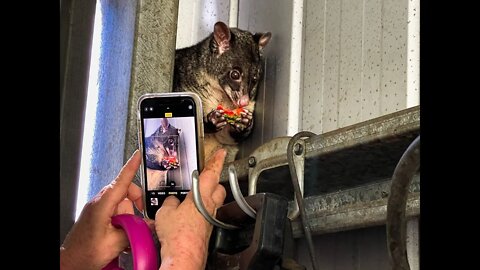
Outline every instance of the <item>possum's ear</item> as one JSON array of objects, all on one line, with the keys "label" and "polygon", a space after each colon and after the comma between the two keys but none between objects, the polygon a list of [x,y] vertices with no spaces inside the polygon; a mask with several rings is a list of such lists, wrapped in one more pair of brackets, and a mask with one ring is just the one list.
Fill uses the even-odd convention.
[{"label": "possum's ear", "polygon": [[254,34],[253,39],[254,37],[255,42],[258,43],[260,49],[263,49],[268,43],[272,36],[270,32],[265,32],[267,33],[258,33]]},{"label": "possum's ear", "polygon": [[231,36],[230,31],[228,27],[225,23],[221,22],[217,22],[214,27],[214,37],[215,41],[218,46],[218,51],[219,55],[223,54],[225,51],[229,50],[230,46],[230,42]]}]

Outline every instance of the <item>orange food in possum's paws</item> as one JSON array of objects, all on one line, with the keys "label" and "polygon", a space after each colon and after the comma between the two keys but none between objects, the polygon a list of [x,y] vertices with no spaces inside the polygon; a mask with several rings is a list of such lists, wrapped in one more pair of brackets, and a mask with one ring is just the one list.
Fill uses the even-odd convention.
[{"label": "orange food in possum's paws", "polygon": [[228,123],[233,124],[235,123],[236,119],[241,118],[241,113],[246,111],[241,107],[237,108],[232,110],[227,108],[224,108],[220,103],[217,107],[217,110],[222,110],[224,111],[224,115],[223,115]]},{"label": "orange food in possum's paws", "polygon": [[172,156],[168,156],[163,158],[163,163],[167,169],[175,169],[179,167],[179,163],[176,157]]}]

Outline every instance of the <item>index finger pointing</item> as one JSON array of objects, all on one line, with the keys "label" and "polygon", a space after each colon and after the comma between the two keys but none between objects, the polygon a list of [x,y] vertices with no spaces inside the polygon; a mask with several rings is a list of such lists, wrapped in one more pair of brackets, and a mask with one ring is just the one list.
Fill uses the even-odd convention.
[{"label": "index finger pointing", "polygon": [[108,209],[114,209],[127,195],[129,187],[140,165],[141,159],[140,153],[137,149],[130,159],[126,163],[121,170],[119,174],[115,180],[111,182],[109,190],[106,190],[102,196],[102,202],[104,202]]},{"label": "index finger pointing", "polygon": [[224,149],[220,149],[214,154],[212,158],[209,159],[204,169],[199,176],[199,186],[202,196],[211,196],[219,182],[220,178],[221,170],[222,170],[226,154],[226,152]]}]

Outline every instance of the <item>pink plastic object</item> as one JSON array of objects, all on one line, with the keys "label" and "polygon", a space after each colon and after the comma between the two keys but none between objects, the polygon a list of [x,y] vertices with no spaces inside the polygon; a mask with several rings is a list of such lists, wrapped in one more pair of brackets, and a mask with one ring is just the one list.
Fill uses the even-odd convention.
[{"label": "pink plastic object", "polygon": [[[130,243],[132,257],[133,259],[133,270],[159,270],[157,254],[151,231],[143,219],[137,216],[130,214],[120,214],[112,217],[112,225],[118,228],[122,228],[126,233]],[[118,266],[118,257],[117,257],[101,270],[124,270]]]}]

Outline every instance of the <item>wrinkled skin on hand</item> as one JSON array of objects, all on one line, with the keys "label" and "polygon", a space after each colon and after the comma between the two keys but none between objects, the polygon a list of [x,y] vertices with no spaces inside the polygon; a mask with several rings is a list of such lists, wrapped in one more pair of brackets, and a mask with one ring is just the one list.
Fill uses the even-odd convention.
[{"label": "wrinkled skin on hand", "polygon": [[[182,203],[174,196],[167,197],[162,206],[157,212],[155,218],[155,226],[158,237],[161,244],[161,253],[162,263],[161,270],[168,269],[205,269],[208,249],[208,243],[213,227],[199,212],[194,204],[192,191],[190,191]],[[219,184],[220,176],[226,154],[225,150],[219,149],[207,163],[205,168],[199,176],[199,189],[206,209],[214,217],[216,209],[222,205],[226,195],[225,188]]]}]

